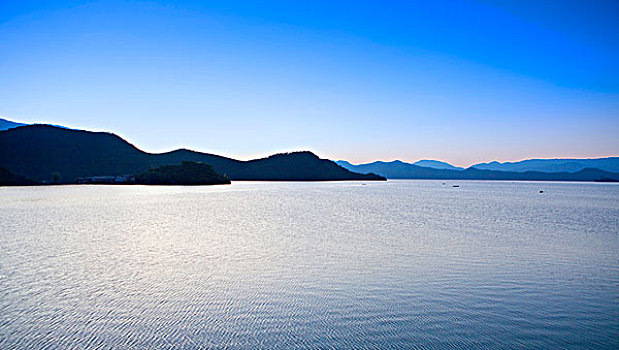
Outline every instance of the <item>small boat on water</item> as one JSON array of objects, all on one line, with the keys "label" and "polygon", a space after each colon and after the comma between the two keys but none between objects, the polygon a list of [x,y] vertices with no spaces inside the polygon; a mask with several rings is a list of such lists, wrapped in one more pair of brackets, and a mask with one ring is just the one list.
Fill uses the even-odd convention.
[{"label": "small boat on water", "polygon": [[453,185],[452,187],[456,188],[461,186],[457,185]]}]

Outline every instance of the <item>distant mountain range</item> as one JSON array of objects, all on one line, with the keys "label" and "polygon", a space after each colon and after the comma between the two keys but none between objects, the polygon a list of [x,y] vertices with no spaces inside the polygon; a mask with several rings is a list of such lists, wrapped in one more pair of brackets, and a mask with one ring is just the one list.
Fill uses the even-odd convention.
[{"label": "distant mountain range", "polygon": [[507,162],[501,163],[496,161],[488,163],[473,164],[473,168],[485,170],[510,171],[523,172],[530,171],[553,172],[576,172],[586,168],[595,168],[610,172],[619,172],[619,157],[607,157],[609,158],[586,159],[532,159],[515,162]]},{"label": "distant mountain range", "polygon": [[457,167],[450,164],[442,161],[432,160],[420,160],[412,164],[423,167],[427,167],[437,169],[457,170],[461,170],[465,169],[461,167]]},{"label": "distant mountain range", "polygon": [[307,181],[328,180],[385,180],[384,177],[373,174],[360,174],[348,170],[327,159],[321,159],[310,152],[297,152],[274,155],[266,158],[247,161],[241,161],[216,155],[181,149],[166,153],[154,154],[143,152],[116,135],[110,133],[76,130],[46,125],[35,124],[8,129],[0,132],[0,166],[8,169],[14,174],[40,182],[49,181],[54,173],[59,173],[62,183],[74,183],[78,178],[100,176],[118,176],[139,174],[147,170],[167,165],[177,165],[184,161],[190,161],[208,164],[218,173],[225,175],[231,180]]},{"label": "distant mountain range", "polygon": [[182,149],[160,154],[153,154],[142,151],[116,135],[103,132],[92,132],[42,124],[27,125],[0,119],[0,153],[0,166],[13,183],[28,180],[43,182],[50,181],[52,175],[62,183],[74,183],[78,178],[104,176],[122,176],[139,174],[149,169],[170,165],[177,165],[184,161],[197,162],[210,165],[216,172],[226,176],[231,180],[306,181],[325,180],[382,180],[386,178],[399,179],[446,179],[575,181],[608,181],[619,180],[619,157],[592,159],[537,159],[503,163],[495,162],[478,164],[466,169],[453,166],[445,162],[433,160],[423,160],[413,163],[399,161],[385,162],[380,161],[356,165],[342,160],[335,162],[320,158],[310,152],[298,152],[278,154],[265,158],[246,161],[241,161],[221,156]]},{"label": "distant mountain range", "polygon": [[[507,162],[501,163],[497,161],[476,164],[470,167],[482,170],[522,172],[533,171],[554,173],[555,172],[576,172],[588,168],[595,168],[609,172],[619,173],[619,157],[608,157],[606,158],[580,159],[533,159],[514,162]],[[433,160],[421,160],[414,163],[408,163],[397,160],[390,162],[377,162],[354,165],[346,161],[337,161],[337,163],[349,169],[357,166],[361,166],[368,169],[373,168],[378,169],[379,167],[383,171],[395,172],[399,173],[405,170],[408,165],[415,165],[435,169],[462,170],[466,168],[457,167],[445,162]]]},{"label": "distant mountain range", "polygon": [[354,165],[346,161],[337,161],[336,163],[349,170],[359,172],[370,172],[384,176],[389,179],[433,179],[456,180],[519,180],[542,181],[600,181],[619,180],[619,173],[615,173],[593,168],[587,168],[581,169],[575,172],[555,172],[525,171],[523,172],[488,170],[472,167],[465,169],[440,169],[429,167],[424,167],[417,165],[400,161],[384,162],[380,161],[364,164]]}]

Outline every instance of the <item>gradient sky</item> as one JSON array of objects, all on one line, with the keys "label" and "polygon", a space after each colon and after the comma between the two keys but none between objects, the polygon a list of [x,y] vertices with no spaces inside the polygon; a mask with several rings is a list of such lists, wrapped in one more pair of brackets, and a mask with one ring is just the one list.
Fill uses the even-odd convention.
[{"label": "gradient sky", "polygon": [[441,159],[463,167],[481,161],[533,158],[619,156],[619,1],[308,1],[304,3],[293,1],[46,1],[0,0],[0,116],[10,120],[59,124],[77,128],[113,131],[146,151],[158,152],[183,147],[244,159],[265,156],[274,152],[311,149],[322,157],[352,161]]}]

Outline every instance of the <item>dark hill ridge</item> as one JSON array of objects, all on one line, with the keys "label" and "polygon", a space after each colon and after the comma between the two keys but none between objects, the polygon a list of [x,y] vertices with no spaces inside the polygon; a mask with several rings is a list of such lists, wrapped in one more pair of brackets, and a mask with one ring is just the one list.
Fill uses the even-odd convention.
[{"label": "dark hill ridge", "polygon": [[310,152],[298,152],[274,155],[266,158],[247,161],[241,161],[220,156],[183,149],[159,154],[153,154],[142,151],[116,135],[111,133],[74,130],[45,125],[30,125],[0,131],[0,166],[6,167],[16,174],[39,181],[48,181],[53,172],[60,172],[63,182],[72,183],[79,177],[132,175],[141,173],[149,169],[169,165],[176,165],[184,161],[190,161],[208,164],[217,172],[225,175],[232,180],[322,181],[327,180],[386,180],[382,177],[374,174],[359,174],[343,168],[329,160],[321,159]]},{"label": "dark hill ridge", "polygon": [[[310,181],[314,179],[323,177],[325,174],[336,179],[363,180],[369,179],[378,180],[384,180],[384,178],[374,174],[363,174],[350,171],[341,167],[332,161],[325,159],[321,159],[313,153],[306,151],[301,152],[285,153],[277,154],[261,159],[252,160],[245,162],[245,174],[236,174],[236,179],[247,180],[281,180]],[[284,176],[280,171],[282,167],[289,169],[295,169],[295,172],[288,173]]]},{"label": "dark hill ridge", "polygon": [[0,130],[5,130],[17,127],[26,125],[27,124],[19,123],[15,122],[0,118]]},{"label": "dark hill ridge", "polygon": [[230,184],[230,180],[226,176],[216,173],[209,164],[187,161],[183,161],[178,165],[166,165],[154,169],[150,169],[136,176],[135,177],[134,183],[138,184],[155,185],[202,185],[225,184]]},{"label": "dark hill ridge", "polygon": [[0,186],[30,186],[39,184],[37,182],[12,173],[9,169],[0,166]]}]

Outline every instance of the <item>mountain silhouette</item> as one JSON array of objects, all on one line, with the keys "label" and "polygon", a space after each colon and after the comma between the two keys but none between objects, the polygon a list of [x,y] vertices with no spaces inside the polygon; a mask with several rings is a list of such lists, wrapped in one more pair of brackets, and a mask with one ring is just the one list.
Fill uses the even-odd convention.
[{"label": "mountain silhouette", "polygon": [[462,170],[465,168],[463,168],[454,166],[448,163],[442,161],[432,160],[421,160],[414,163],[412,164],[419,166],[432,168],[437,169]]},{"label": "mountain silhouette", "polygon": [[59,173],[63,183],[73,183],[79,177],[137,175],[149,169],[169,165],[179,165],[183,160],[208,164],[217,172],[225,175],[231,180],[313,181],[336,180],[385,180],[384,177],[373,174],[363,174],[352,172],[339,166],[330,160],[322,159],[310,152],[296,152],[273,155],[265,158],[247,161],[241,161],[221,156],[182,149],[160,154],[148,153],[140,150],[113,133],[76,130],[46,125],[35,124],[0,131],[0,166],[6,167],[16,174],[39,181],[50,181],[52,173]]},{"label": "mountain silhouette", "polygon": [[229,178],[214,171],[211,166],[203,163],[187,161],[183,161],[178,165],[167,165],[148,170],[134,177],[134,183],[150,185],[201,185],[224,184],[230,184]]},{"label": "mountain silhouette", "polygon": [[548,172],[530,171],[520,172],[485,170],[471,167],[463,170],[438,169],[427,167],[423,167],[416,165],[399,161],[385,162],[379,161],[365,164],[355,165],[345,161],[337,161],[338,164],[352,171],[361,172],[372,172],[386,177],[389,179],[430,179],[453,180],[517,180],[540,181],[599,181],[602,179],[619,179],[619,173],[615,173],[609,172],[595,168],[585,168],[575,172]]},{"label": "mountain silhouette", "polygon": [[5,130],[6,130],[17,127],[26,125],[26,124],[14,122],[4,119],[0,118],[0,131]]},{"label": "mountain silhouette", "polygon": [[[398,160],[387,162],[379,161],[371,163],[365,164],[361,164],[361,166],[371,165],[383,169],[389,168],[394,169],[405,169],[409,165],[413,165],[430,168],[437,169],[463,170],[465,168],[456,167],[448,163],[440,161],[434,160],[421,160],[414,163],[408,163]],[[335,162],[341,166],[345,168],[350,170],[357,166],[352,164],[347,161],[343,160],[339,160]]]},{"label": "mountain silhouette", "polygon": [[8,169],[4,167],[0,167],[0,186],[24,186],[37,185],[37,182],[18,175],[13,173]]},{"label": "mountain silhouette", "polygon": [[576,172],[588,168],[596,168],[610,172],[619,172],[619,157],[608,157],[606,158],[582,159],[531,159],[515,162],[507,162],[501,163],[497,161],[477,164],[472,166],[473,168],[485,170],[510,171],[522,172],[529,171],[552,172]]}]

